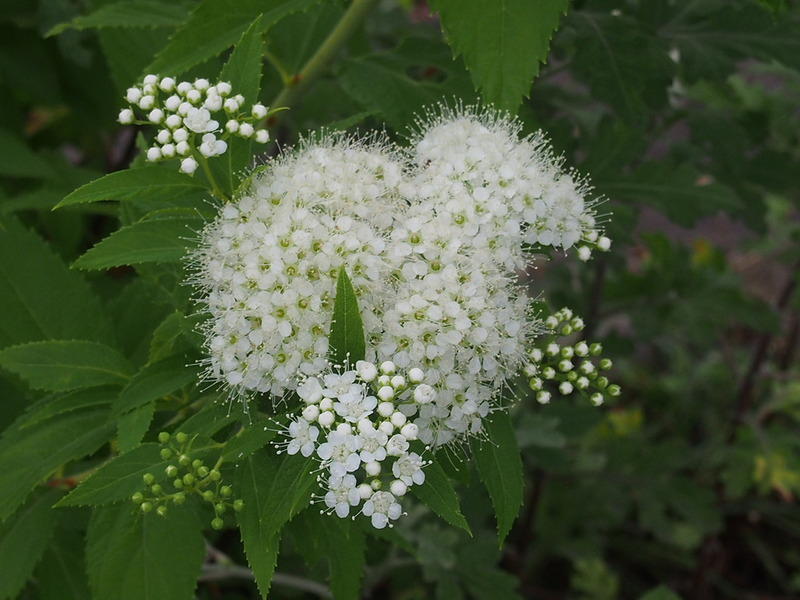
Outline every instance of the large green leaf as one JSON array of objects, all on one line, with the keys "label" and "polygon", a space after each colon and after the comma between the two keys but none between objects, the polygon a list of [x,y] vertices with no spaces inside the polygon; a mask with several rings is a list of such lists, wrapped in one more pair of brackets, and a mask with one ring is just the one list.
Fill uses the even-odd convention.
[{"label": "large green leaf", "polygon": [[276,456],[269,450],[261,450],[241,460],[236,488],[238,493],[245,503],[245,508],[237,514],[246,555],[262,596],[267,597],[275,569],[281,530],[284,524],[307,506],[316,480],[313,471],[314,459],[287,455]]},{"label": "large green leaf", "polygon": [[179,211],[170,211],[170,215],[165,215],[161,218],[149,218],[121,228],[102,240],[75,261],[74,267],[86,270],[106,269],[117,266],[147,263],[159,263],[180,262],[185,256],[188,248],[197,237],[203,223],[201,216]]},{"label": "large green leaf", "polygon": [[89,524],[87,540],[87,567],[93,600],[188,600],[192,598],[205,552],[205,547],[199,522],[190,509],[183,507],[176,508],[165,518],[152,513],[142,515],[131,502],[95,509]]},{"label": "large green leaf", "polygon": [[80,30],[106,28],[110,27],[119,28],[145,27],[149,28],[160,27],[174,27],[180,25],[186,18],[188,12],[185,3],[166,3],[155,0],[129,0],[105,5],[87,15],[79,16],[68,22],[57,25],[46,33],[46,37],[59,34],[66,30],[73,29]]},{"label": "large green leaf", "polygon": [[[104,465],[59,502],[57,506],[72,506],[101,505],[130,500],[131,495],[143,487],[142,478],[145,473],[151,473],[158,483],[166,480],[165,468],[170,464],[175,464],[175,459],[163,460],[160,455],[161,445],[153,443],[146,443],[116,457]],[[186,453],[192,459],[204,456],[214,447],[213,442],[205,439],[198,439]]]},{"label": "large green leaf", "polygon": [[60,258],[35,234],[23,227],[16,220],[7,220],[0,227],[0,327],[0,347],[10,344],[52,338],[60,339],[81,338],[107,342],[112,336],[110,323],[103,310],[99,301],[79,273],[69,271]]},{"label": "large green leaf", "polygon": [[176,31],[165,48],[158,54],[149,68],[150,72],[178,75],[198,64],[217,55],[234,44],[257,17],[263,15],[260,27],[262,32],[266,31],[284,16],[311,6],[320,0],[203,0],[192,13],[188,21]]},{"label": "large green leaf", "polygon": [[338,365],[351,364],[364,359],[366,347],[363,326],[358,305],[357,297],[344,267],[339,272],[337,282],[336,295],[329,339],[330,350],[329,354],[331,362]]},{"label": "large green leaf", "polygon": [[23,429],[13,426],[7,430],[0,441],[0,521],[4,520],[23,502],[33,487],[50,475],[61,465],[93,453],[111,437],[113,430],[108,411],[103,408],[93,408],[66,414]]},{"label": "large green leaf", "polygon": [[[85,562],[85,541],[82,531],[69,528],[67,524],[57,530],[54,538],[48,546],[34,574],[39,600],[67,600],[90,598]],[[69,519],[62,519],[62,523],[69,522]]]},{"label": "large green leaf", "polygon": [[202,180],[180,173],[173,167],[162,165],[154,165],[114,172],[81,186],[63,199],[55,208],[78,204],[110,200],[131,201],[145,199],[151,202],[173,200],[184,195],[194,194],[205,189]]},{"label": "large green leaf", "polygon": [[568,10],[568,0],[496,0],[489,2],[482,0],[433,0],[432,5],[440,14],[443,28],[456,55],[462,55],[475,84],[482,92],[485,100],[507,110],[516,111],[523,97],[527,96],[533,80],[538,73],[540,63],[546,60],[550,41],[562,15]]},{"label": "large green leaf", "polygon": [[141,405],[134,409],[123,414],[117,418],[118,445],[120,452],[127,452],[139,446],[147,433],[153,420],[155,412],[155,402],[151,401]]},{"label": "large green leaf", "polygon": [[484,424],[488,439],[472,442],[473,454],[480,476],[490,495],[496,513],[499,542],[503,542],[519,512],[523,499],[523,473],[521,456],[509,415],[504,411],[498,411]]},{"label": "large green leaf", "polygon": [[66,391],[109,384],[125,384],[130,377],[131,369],[129,362],[117,351],[101,343],[81,340],[50,340],[16,345],[0,351],[0,365],[25,379],[32,388],[51,391]]},{"label": "large green leaf", "polygon": [[85,408],[110,405],[119,393],[119,386],[102,386],[76,390],[64,393],[51,394],[32,405],[17,421],[17,425],[22,428],[31,426],[56,416]]},{"label": "large green leaf", "polygon": [[[228,81],[232,87],[244,96],[247,106],[256,103],[259,98],[263,65],[264,48],[262,22],[263,18],[260,14],[242,35],[219,75],[219,81]],[[252,159],[252,140],[247,140],[234,136],[229,141],[228,151],[219,159],[212,161],[210,165],[215,177],[226,193],[232,194],[244,176],[246,166]]]},{"label": "large green leaf", "polygon": [[469,79],[460,62],[451,60],[446,46],[426,39],[410,39],[388,52],[349,59],[343,63],[339,79],[342,86],[351,97],[370,111],[379,113],[396,129],[402,129],[410,124],[415,116],[426,106],[455,97],[468,100],[473,94]]},{"label": "large green leaf", "polygon": [[121,414],[139,407],[151,401],[156,400],[198,380],[198,374],[195,368],[186,364],[186,358],[182,356],[173,356],[145,366],[137,373],[131,379],[121,392],[114,404],[115,413]]},{"label": "large green leaf", "polygon": [[425,474],[424,484],[411,486],[409,491],[451,525],[458,527],[471,534],[470,528],[461,511],[459,498],[449,478],[439,463],[435,461],[427,465],[424,470]]},{"label": "large green leaf", "polygon": [[0,600],[16,598],[46,549],[56,526],[58,515],[51,507],[62,492],[56,490],[50,490],[31,499],[0,527],[0,563],[4,574],[0,581]]}]

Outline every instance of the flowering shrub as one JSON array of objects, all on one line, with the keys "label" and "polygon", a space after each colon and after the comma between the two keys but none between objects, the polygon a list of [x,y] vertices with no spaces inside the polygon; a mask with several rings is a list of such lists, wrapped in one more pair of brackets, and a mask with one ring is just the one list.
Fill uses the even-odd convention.
[{"label": "flowering shrub", "polygon": [[274,598],[641,598],[794,597],[800,589],[795,496],[800,489],[796,428],[797,265],[796,184],[798,130],[797,11],[790,1],[589,2],[306,0],[136,0],[71,3],[42,0],[9,5],[2,15],[0,157],[0,598],[122,600]]}]

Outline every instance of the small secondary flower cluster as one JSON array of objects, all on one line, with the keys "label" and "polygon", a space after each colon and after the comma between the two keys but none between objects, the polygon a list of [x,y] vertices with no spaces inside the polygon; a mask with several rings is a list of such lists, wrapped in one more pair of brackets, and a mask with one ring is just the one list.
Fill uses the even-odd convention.
[{"label": "small secondary flower cluster", "polygon": [[[231,486],[222,484],[222,476],[217,464],[210,469],[200,458],[191,459],[192,440],[188,434],[179,432],[172,436],[167,432],[160,432],[158,438],[163,447],[160,452],[162,460],[167,461],[173,458],[177,464],[169,464],[164,470],[163,474],[143,473],[143,482],[147,487],[147,492],[135,492],[130,499],[137,505],[144,514],[154,510],[161,517],[167,516],[169,504],[180,505],[185,503],[188,497],[196,495],[213,506],[215,516],[211,522],[211,527],[218,530],[224,527],[224,515],[229,508],[237,512],[245,506],[241,499],[232,499],[233,491]],[[173,492],[167,492],[163,486],[174,488]],[[171,480],[171,485],[166,483],[167,478]]]},{"label": "small secondary flower cluster", "polygon": [[559,344],[556,340],[560,337],[570,336],[583,330],[584,326],[583,320],[567,308],[563,308],[544,320],[549,335],[544,335],[538,347],[531,349],[528,355],[531,362],[524,369],[525,375],[529,377],[529,386],[536,394],[536,400],[543,405],[549,403],[553,393],[546,388],[553,387],[563,396],[577,392],[587,397],[596,406],[603,405],[606,396],[617,397],[621,392],[620,386],[609,383],[608,378],[599,373],[611,369],[612,363],[611,359],[599,357],[603,350],[601,344],[579,341],[572,345]]},{"label": "small secondary flower cluster", "polygon": [[[226,140],[233,135],[263,143],[269,140],[267,129],[256,129],[258,123],[268,115],[268,109],[260,103],[253,104],[249,110],[245,110],[245,98],[240,94],[235,94],[229,82],[212,83],[205,79],[197,79],[192,83],[185,81],[178,82],[173,78],[147,74],[140,85],[127,89],[125,99],[130,105],[120,111],[118,121],[123,124],[143,124],[160,126],[152,146],[147,150],[146,159],[152,162],[180,157],[180,171],[191,175],[198,167],[198,161],[226,153],[228,145]],[[137,120],[137,111],[144,117]],[[224,128],[220,125],[224,119]],[[221,137],[216,137],[223,130]]]},{"label": "small secondary flower cluster", "polygon": [[325,491],[322,500],[330,513],[346,519],[352,509],[363,503],[359,512],[370,518],[373,526],[381,530],[399,517],[402,511],[399,500],[412,485],[424,483],[426,461],[409,447],[418,437],[418,427],[410,420],[420,407],[428,405],[435,399],[436,391],[424,382],[425,374],[420,368],[413,368],[402,374],[391,361],[384,361],[379,367],[368,361],[357,361],[355,369],[339,373],[331,372],[305,379],[295,390],[305,405],[300,414],[295,416],[284,432],[286,440],[276,444],[291,455],[316,456],[326,474],[318,478]]}]

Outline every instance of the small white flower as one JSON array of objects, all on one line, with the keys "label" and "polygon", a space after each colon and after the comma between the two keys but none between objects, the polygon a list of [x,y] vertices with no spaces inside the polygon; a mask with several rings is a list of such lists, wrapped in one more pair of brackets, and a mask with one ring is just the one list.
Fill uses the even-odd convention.
[{"label": "small white flower", "polygon": [[133,104],[137,104],[141,98],[143,94],[142,95],[142,90],[138,88],[133,87],[127,89],[125,98],[129,103]]},{"label": "small white flower", "polygon": [[172,114],[166,117],[165,123],[170,129],[174,129],[180,127],[182,121],[181,117],[175,114]]},{"label": "small white flower", "polygon": [[254,133],[254,128],[252,124],[248,123],[241,123],[238,130],[239,135],[245,138],[251,137]]},{"label": "small white flower", "polygon": [[232,88],[230,83],[226,82],[220,82],[216,84],[217,90],[220,95],[225,96],[231,93]]},{"label": "small white flower", "polygon": [[299,419],[290,423],[288,429],[288,433],[291,439],[287,445],[287,453],[293,455],[300,452],[302,456],[307,457],[311,456],[314,451],[314,446],[319,434],[319,429],[303,419]]},{"label": "small white flower", "polygon": [[166,144],[171,140],[172,136],[170,131],[161,129],[157,134],[155,138],[158,143],[162,144]]},{"label": "small white flower", "polygon": [[158,83],[158,77],[153,74],[149,74],[144,77],[143,82],[146,85],[154,85]]},{"label": "small white flower", "polygon": [[159,161],[162,157],[162,153],[160,147],[153,146],[148,149],[146,155],[146,159],[151,162]]},{"label": "small white flower", "polygon": [[389,439],[386,445],[387,454],[391,456],[401,456],[408,450],[409,446],[408,442],[405,437],[399,434],[395,434]]},{"label": "small white flower", "polygon": [[173,91],[175,88],[175,79],[171,77],[163,77],[159,83],[159,88],[163,91],[168,93]]},{"label": "small white flower", "polygon": [[149,110],[153,108],[155,101],[154,96],[150,95],[143,95],[138,102],[138,106],[143,110]]},{"label": "small white flower", "polygon": [[417,403],[422,404],[430,404],[436,397],[436,392],[430,385],[424,384],[420,384],[415,388],[414,393],[414,399]]},{"label": "small white flower", "polygon": [[304,400],[308,404],[317,404],[323,397],[323,389],[317,377],[310,377],[297,387],[296,391],[299,397]]},{"label": "small white flower", "polygon": [[363,381],[368,383],[373,381],[377,375],[377,368],[373,363],[361,360],[356,362],[356,370],[358,375]]},{"label": "small white flower", "polygon": [[189,154],[191,150],[189,144],[185,141],[181,141],[176,144],[175,148],[177,154],[181,156],[185,156]]},{"label": "small white flower", "polygon": [[167,158],[171,158],[175,156],[176,151],[175,146],[171,143],[166,143],[161,148],[161,153],[163,157]]},{"label": "small white flower", "polygon": [[351,507],[357,506],[361,500],[362,494],[361,490],[356,486],[356,480],[353,475],[347,474],[343,476],[332,476],[328,479],[327,486],[329,490],[324,497],[325,504],[330,508],[334,509],[338,517],[343,518],[347,517]]},{"label": "small white flower", "polygon": [[254,138],[257,143],[261,143],[263,144],[268,142],[270,138],[268,131],[265,129],[259,129],[255,131],[255,136]]},{"label": "small white flower", "polygon": [[200,78],[195,80],[193,87],[197,90],[203,91],[208,89],[210,85],[209,80],[202,78]]},{"label": "small white flower", "polygon": [[236,133],[239,129],[239,122],[234,119],[231,119],[226,122],[225,126],[226,130],[230,133]]},{"label": "small white flower", "polygon": [[196,89],[190,89],[186,94],[186,98],[190,103],[195,104],[200,101],[202,95],[200,91]]},{"label": "small white flower", "polygon": [[424,462],[418,454],[414,453],[408,453],[400,456],[393,464],[392,469],[394,476],[402,481],[408,486],[413,484],[420,485],[425,482],[425,474],[423,470]]},{"label": "small white flower", "polygon": [[259,119],[263,119],[267,113],[267,109],[262,103],[257,103],[252,106],[251,113],[254,118]]},{"label": "small white flower", "polygon": [[186,81],[181,81],[176,87],[176,91],[180,94],[185,96],[187,92],[189,92],[192,88],[192,84]]},{"label": "small white flower", "polygon": [[196,133],[203,133],[215,131],[218,127],[217,121],[212,120],[209,111],[204,108],[199,108],[191,107],[183,121],[185,126],[190,130]]},{"label": "small white flower", "polygon": [[329,469],[332,475],[341,477],[347,473],[355,471],[361,464],[357,437],[351,434],[347,434],[337,431],[331,431],[327,437],[327,441],[319,445],[317,449],[317,454],[324,462]]},{"label": "small white flower", "polygon": [[396,520],[402,513],[402,509],[399,503],[397,503],[395,497],[392,493],[384,491],[378,491],[373,494],[364,504],[362,512],[366,516],[371,517],[371,524],[377,529],[382,529],[387,526],[391,520]]},{"label": "small white flower", "polygon": [[224,102],[223,106],[226,111],[232,113],[236,113],[239,109],[240,105],[238,101],[234,98],[227,98]]}]

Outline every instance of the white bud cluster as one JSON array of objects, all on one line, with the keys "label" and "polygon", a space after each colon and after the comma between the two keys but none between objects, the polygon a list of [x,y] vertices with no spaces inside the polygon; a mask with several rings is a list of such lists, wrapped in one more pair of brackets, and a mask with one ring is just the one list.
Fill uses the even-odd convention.
[{"label": "white bud cluster", "polygon": [[342,518],[348,517],[352,509],[361,505],[360,513],[370,518],[374,528],[382,529],[401,516],[402,511],[399,500],[412,485],[424,483],[426,461],[410,448],[410,443],[418,439],[418,427],[410,419],[423,407],[434,399],[435,391],[423,381],[426,375],[419,367],[400,372],[392,361],[385,361],[378,366],[368,361],[357,361],[355,369],[339,373],[330,372],[305,379],[296,390],[304,405],[300,413],[293,418],[284,432],[286,440],[277,444],[289,454],[317,457],[326,473],[318,478],[325,488],[322,499],[328,511]]},{"label": "white bud cluster", "polygon": [[[128,106],[120,111],[118,121],[123,124],[143,124],[159,126],[153,144],[146,152],[146,161],[153,162],[175,158],[181,159],[180,171],[192,175],[198,167],[198,160],[218,156],[226,152],[230,136],[235,135],[265,144],[270,138],[266,129],[256,129],[257,124],[268,114],[268,109],[258,102],[245,111],[245,98],[240,94],[234,95],[230,84],[226,82],[211,83],[205,79],[197,79],[192,83],[185,81],[177,83],[174,78],[148,74],[139,85],[128,89],[125,96]],[[225,123],[224,132],[220,127],[220,123],[224,119]],[[137,112],[143,117],[137,119]]]}]

